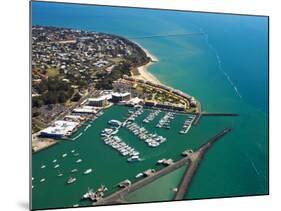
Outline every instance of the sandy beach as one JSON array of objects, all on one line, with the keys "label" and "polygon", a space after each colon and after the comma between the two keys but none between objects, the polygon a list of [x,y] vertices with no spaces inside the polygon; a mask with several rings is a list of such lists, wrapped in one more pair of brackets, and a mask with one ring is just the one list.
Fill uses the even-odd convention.
[{"label": "sandy beach", "polygon": [[150,57],[151,59],[151,61],[144,65],[137,68],[140,75],[131,76],[134,78],[145,80],[158,84],[162,84],[161,83],[153,74],[148,71],[148,67],[151,65],[152,65],[157,62],[159,62],[158,58],[154,55],[149,52],[148,50],[143,47],[138,43],[135,42],[138,46],[142,48],[145,53],[146,53],[147,57]]}]

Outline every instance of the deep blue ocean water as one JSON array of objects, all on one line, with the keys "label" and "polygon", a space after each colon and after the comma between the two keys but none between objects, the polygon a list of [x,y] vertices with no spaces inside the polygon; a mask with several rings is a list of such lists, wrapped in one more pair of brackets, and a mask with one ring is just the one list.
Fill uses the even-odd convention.
[{"label": "deep blue ocean water", "polygon": [[[204,117],[198,126],[204,128],[195,132],[205,134],[210,134],[209,137],[225,127],[230,126],[234,128],[233,132],[215,145],[207,154],[194,179],[190,191],[185,197],[189,199],[258,194],[266,194],[268,190],[268,43],[268,23],[266,17],[186,12],[94,6],[82,5],[32,2],[32,25],[66,27],[84,30],[110,33],[120,35],[136,41],[155,55],[160,61],[148,69],[164,83],[187,92],[199,99],[203,106],[203,110],[211,112],[231,112],[240,113],[238,118]],[[147,191],[158,188],[160,194],[162,189],[159,185],[152,184],[132,197],[132,201],[141,201]],[[148,35],[163,35],[159,37],[147,38],[140,38]],[[204,34],[190,35],[185,35],[185,33],[204,32]],[[164,36],[169,34],[178,34],[178,36]]]}]

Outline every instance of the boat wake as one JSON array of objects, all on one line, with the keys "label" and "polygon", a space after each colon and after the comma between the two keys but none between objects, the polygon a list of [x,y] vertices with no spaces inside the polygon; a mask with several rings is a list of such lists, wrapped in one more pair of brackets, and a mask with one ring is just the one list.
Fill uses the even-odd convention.
[{"label": "boat wake", "polygon": [[265,176],[262,172],[258,170],[255,164],[248,154],[244,152],[245,156],[246,156],[255,172],[258,176],[264,178],[262,179],[267,180]]},{"label": "boat wake", "polygon": [[219,69],[222,73],[227,79],[227,80],[233,89],[234,91],[241,100],[242,98],[242,96],[239,91],[237,87],[231,79],[230,77],[224,69],[223,69],[221,60],[219,55],[217,51],[209,41],[208,34],[205,34],[205,40],[209,48],[215,53],[217,62],[218,63],[218,67]]}]

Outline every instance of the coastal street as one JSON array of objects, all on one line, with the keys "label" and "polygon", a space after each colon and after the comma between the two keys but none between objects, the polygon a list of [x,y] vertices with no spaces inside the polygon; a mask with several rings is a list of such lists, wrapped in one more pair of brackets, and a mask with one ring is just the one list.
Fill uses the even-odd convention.
[{"label": "coastal street", "polygon": [[226,128],[215,136],[210,139],[207,143],[203,145],[195,152],[190,155],[185,157],[170,165],[160,170],[152,175],[140,180],[129,186],[120,190],[105,198],[97,202],[93,203],[93,205],[100,205],[117,204],[124,201],[124,197],[128,194],[135,191],[140,188],[152,182],[169,173],[170,173],[184,165],[189,163],[189,166],[182,180],[176,195],[174,199],[182,199],[187,190],[188,187],[197,168],[204,155],[207,151],[215,142],[221,138],[226,134],[232,130],[231,128]]}]

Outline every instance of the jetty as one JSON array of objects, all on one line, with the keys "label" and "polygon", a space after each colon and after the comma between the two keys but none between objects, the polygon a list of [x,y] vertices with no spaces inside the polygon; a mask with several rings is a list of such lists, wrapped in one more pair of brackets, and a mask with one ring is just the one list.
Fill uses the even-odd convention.
[{"label": "jetty", "polygon": [[188,167],[185,172],[181,180],[181,182],[174,198],[175,200],[179,200],[183,199],[188,190],[188,188],[191,183],[193,176],[195,173],[205,153],[214,143],[225,135],[233,129],[230,128],[226,128],[208,141],[208,142],[200,147],[196,152],[188,154],[187,158],[189,158],[189,163]]},{"label": "jetty", "polygon": [[118,191],[102,199],[97,202],[93,203],[93,205],[102,205],[117,204],[124,203],[126,195],[135,191],[154,181],[167,174],[172,172],[185,165],[189,163],[190,164],[182,180],[178,190],[175,199],[179,199],[184,196],[189,185],[196,170],[204,155],[207,151],[214,143],[225,135],[233,129],[230,128],[226,128],[208,141],[207,143],[203,145],[195,152],[188,156],[186,156],[162,169],[134,183],[129,186]]}]

